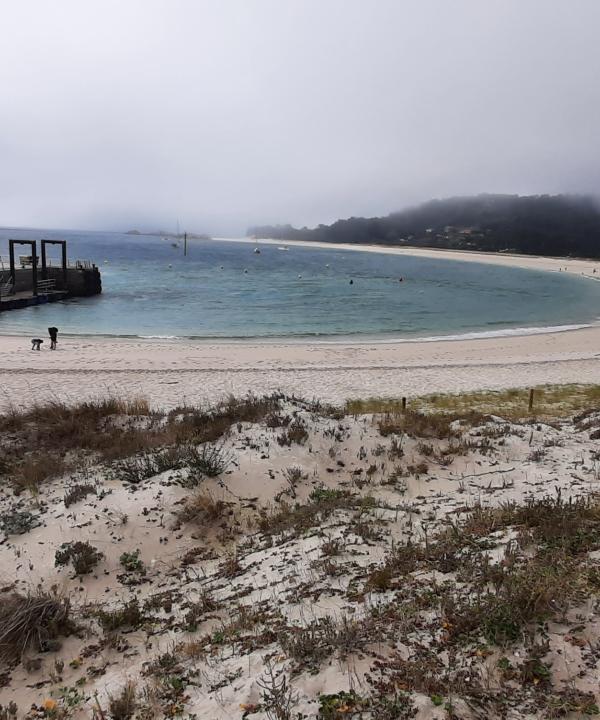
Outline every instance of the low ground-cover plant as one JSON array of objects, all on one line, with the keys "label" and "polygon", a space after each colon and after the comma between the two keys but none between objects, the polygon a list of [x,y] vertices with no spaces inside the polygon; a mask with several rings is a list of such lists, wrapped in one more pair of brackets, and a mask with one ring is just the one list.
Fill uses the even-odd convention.
[{"label": "low ground-cover plant", "polygon": [[91,494],[97,495],[97,490],[96,485],[89,483],[80,483],[78,484],[73,484],[66,488],[63,500],[66,508],[68,508],[73,504],[85,498]]},{"label": "low ground-cover plant", "polygon": [[289,488],[289,492],[292,498],[296,499],[296,490],[299,483],[308,477],[301,467],[297,466],[290,466],[282,471],[283,476]]},{"label": "low ground-cover plant", "polygon": [[[423,539],[395,545],[384,562],[368,572],[364,586],[364,592],[401,592],[416,571],[436,572],[453,578],[433,601],[438,610],[445,644],[484,643],[505,646],[517,643],[538,624],[563,617],[573,604],[580,603],[596,589],[597,566],[588,559],[588,553],[600,547],[600,520],[599,501],[594,498],[564,500],[558,497],[531,499],[521,507],[511,503],[492,510],[476,506],[462,521]],[[505,543],[504,559],[492,562],[488,552],[501,541],[501,534],[517,531],[517,538]]]},{"label": "low ground-cover plant", "polygon": [[40,524],[38,516],[26,510],[21,510],[14,508],[8,510],[0,515],[0,529],[7,535],[20,535],[28,532]]},{"label": "low ground-cover plant", "polygon": [[102,608],[95,611],[95,615],[105,633],[112,633],[118,630],[138,628],[144,621],[145,617],[137,597],[133,599],[111,610]]},{"label": "low ground-cover plant", "polygon": [[55,554],[55,563],[56,567],[71,564],[76,575],[83,575],[91,573],[91,572],[104,556],[104,554],[88,542],[76,541],[62,544]]},{"label": "low ground-cover plant", "polygon": [[214,612],[218,607],[217,602],[207,592],[203,592],[197,601],[188,603],[186,607],[186,612],[184,618],[185,627],[190,632],[195,631],[201,619],[208,613]]},{"label": "low ground-cover plant", "polygon": [[[381,436],[398,435],[405,434],[412,437],[445,439],[456,438],[461,435],[461,431],[456,427],[455,422],[459,421],[472,425],[483,421],[483,416],[472,413],[461,415],[446,413],[424,413],[408,409],[400,412],[387,413],[378,420],[378,428]],[[423,443],[421,447],[425,448],[427,444]]]},{"label": "low ground-cover plant", "polygon": [[344,490],[331,490],[324,488],[317,488],[310,494],[308,503],[292,505],[282,501],[277,510],[270,511],[266,509],[261,510],[258,522],[259,528],[263,534],[271,535],[289,532],[300,534],[317,525],[324,519],[328,517],[337,509],[358,507],[362,501],[360,497]]},{"label": "low ground-cover plant", "polygon": [[474,598],[448,596],[442,600],[442,607],[449,639],[459,640],[467,636],[483,636],[488,643],[503,646],[518,641],[525,627],[532,623],[542,622],[567,609],[569,600],[575,598],[583,586],[580,568],[561,553],[543,553],[513,568],[506,567],[495,579],[497,585],[492,589],[484,590]]},{"label": "low ground-cover plant", "polygon": [[279,641],[284,651],[295,663],[297,670],[306,669],[316,672],[323,661],[335,652],[341,659],[359,651],[368,642],[377,642],[377,636],[375,626],[370,615],[360,619],[355,619],[344,616],[337,620],[330,616],[316,619],[304,626],[292,626],[280,633]]},{"label": "low ground-cover plant", "polygon": [[306,428],[306,423],[300,417],[296,417],[287,427],[288,428],[277,437],[277,441],[280,446],[290,446],[294,443],[301,445],[305,443],[308,438],[308,432]]},{"label": "low ground-cover plant", "polygon": [[266,416],[265,422],[265,426],[272,429],[282,427],[287,427],[291,421],[291,417],[288,415],[282,415],[278,413],[274,412]]},{"label": "low ground-cover plant", "polygon": [[140,557],[140,550],[136,549],[135,551],[122,553],[119,559],[121,566],[128,572],[145,573],[146,569],[144,563]]},{"label": "low ground-cover plant", "polygon": [[261,691],[262,706],[266,714],[267,720],[293,720],[294,716],[300,718],[301,714],[294,712],[299,698],[298,694],[292,687],[287,676],[282,670],[276,671],[269,660],[266,664],[266,669],[263,676],[256,682]]},{"label": "low ground-cover plant", "polygon": [[184,446],[174,446],[155,452],[145,452],[137,456],[120,461],[115,467],[115,476],[122,482],[133,484],[138,484],[150,478],[167,471],[178,470],[187,465],[191,450]]},{"label": "low ground-cover plant", "polygon": [[14,458],[11,458],[7,452],[4,452],[0,457],[0,476],[4,475],[8,475],[12,467],[14,462]]},{"label": "low ground-cover plant", "polygon": [[523,504],[505,503],[498,507],[484,507],[477,504],[467,516],[460,531],[472,536],[483,537],[495,531],[513,526],[530,535],[533,540],[550,548],[561,548],[570,554],[577,554],[594,550],[600,548],[600,496],[589,496],[565,499],[558,493],[554,496],[530,497]]},{"label": "low ground-cover plant", "polygon": [[18,710],[18,706],[14,701],[10,701],[6,706],[0,704],[0,720],[17,720]]}]

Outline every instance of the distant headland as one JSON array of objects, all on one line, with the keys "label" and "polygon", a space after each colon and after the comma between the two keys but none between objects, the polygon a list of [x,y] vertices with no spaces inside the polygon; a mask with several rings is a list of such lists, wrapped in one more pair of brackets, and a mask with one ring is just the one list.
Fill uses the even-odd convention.
[{"label": "distant headland", "polygon": [[593,197],[570,195],[535,195],[531,196],[482,194],[482,195],[433,200],[418,206],[383,217],[341,219],[329,225],[320,225],[314,228],[295,228],[290,225],[270,225],[250,227],[247,235],[265,238],[341,243],[372,244],[518,253],[537,255],[600,258],[600,204]]},{"label": "distant headland", "polygon": [[188,239],[203,240],[211,240],[212,238],[209,234],[188,232],[187,233],[181,232],[173,232],[161,230],[155,231],[141,231],[137,229],[130,229],[125,232],[126,235],[143,236],[168,237],[169,238],[183,238],[186,234]]}]

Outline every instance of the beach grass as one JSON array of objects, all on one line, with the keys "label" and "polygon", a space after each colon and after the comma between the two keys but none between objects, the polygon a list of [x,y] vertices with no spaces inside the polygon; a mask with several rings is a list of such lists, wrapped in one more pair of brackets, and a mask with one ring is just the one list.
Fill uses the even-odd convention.
[{"label": "beach grass", "polygon": [[[534,387],[533,409],[529,411],[529,400],[530,388],[517,388],[495,391],[490,390],[452,394],[438,393],[408,398],[406,407],[410,410],[425,413],[465,414],[471,412],[496,415],[509,419],[519,419],[531,417],[542,418],[557,418],[566,417],[581,411],[600,406],[600,384],[567,384],[563,385],[539,385]],[[354,415],[365,414],[398,413],[402,412],[402,398],[350,399],[346,404],[346,413]]]}]

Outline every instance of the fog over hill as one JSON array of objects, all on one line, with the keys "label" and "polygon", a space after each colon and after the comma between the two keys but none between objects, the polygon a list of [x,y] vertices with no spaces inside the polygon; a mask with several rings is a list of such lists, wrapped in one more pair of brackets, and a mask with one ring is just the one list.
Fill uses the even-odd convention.
[{"label": "fog over hill", "polygon": [[547,0],[421,0],[326,0],[85,0],[24,0],[2,3],[2,42],[0,46],[0,224],[20,227],[122,230],[182,229],[237,237],[250,225],[276,222],[311,227],[351,216],[378,217],[429,199],[481,193],[595,193],[600,186],[600,53],[598,45],[600,1],[551,2]]},{"label": "fog over hill", "polygon": [[482,195],[435,200],[382,217],[353,217],[313,228],[295,228],[290,225],[256,226],[248,229],[248,234],[256,237],[327,242],[420,246],[489,251],[509,251],[538,255],[600,257],[600,202],[589,196],[567,195],[536,195],[530,196],[481,194]]}]

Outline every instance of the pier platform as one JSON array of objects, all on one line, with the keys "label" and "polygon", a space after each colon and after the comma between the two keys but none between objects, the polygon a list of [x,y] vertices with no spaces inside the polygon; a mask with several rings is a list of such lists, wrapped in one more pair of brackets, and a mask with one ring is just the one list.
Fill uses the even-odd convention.
[{"label": "pier platform", "polygon": [[30,291],[17,292],[9,296],[0,298],[0,312],[7,310],[17,309],[59,301],[64,299],[69,296],[69,292],[65,290],[55,290],[35,295]]},{"label": "pier platform", "polygon": [[[66,240],[47,239],[41,238],[41,259],[38,253],[38,240],[21,240],[9,239],[9,256],[7,264],[0,256],[0,312],[55,302],[72,297],[87,297],[100,294],[102,290],[101,274],[97,266],[88,260],[67,260],[67,244]],[[47,254],[47,246],[60,246],[61,258],[58,264],[54,264]],[[16,246],[26,246],[30,254],[18,257],[20,267],[17,267]]]}]

